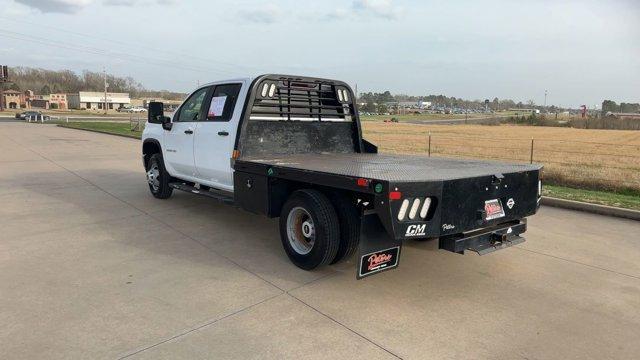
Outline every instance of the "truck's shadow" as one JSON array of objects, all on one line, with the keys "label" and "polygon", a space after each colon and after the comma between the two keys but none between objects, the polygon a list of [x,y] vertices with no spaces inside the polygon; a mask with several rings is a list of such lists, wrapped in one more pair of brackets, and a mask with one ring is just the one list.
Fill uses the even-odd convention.
[{"label": "truck's shadow", "polygon": [[[50,191],[47,187],[29,186],[30,190],[66,203],[89,217],[96,212],[95,221],[87,220],[86,225],[96,226],[99,232],[108,234],[115,240],[144,251],[159,253],[163,256],[188,256],[189,252],[173,251],[174,247],[164,245],[159,242],[186,242],[185,247],[196,246],[211,252],[285,290],[293,288],[337,272],[354,271],[355,266],[349,261],[312,271],[304,271],[294,266],[283,251],[278,228],[278,220],[250,213],[205,197],[178,191],[168,200],[157,200],[150,194],[143,173],[95,169],[82,169],[75,172],[94,185],[82,191],[96,192],[90,197],[69,196],[67,191]],[[134,209],[136,214],[127,219],[113,215],[113,220],[105,220],[102,215],[97,216],[98,201],[120,202],[119,207]],[[145,234],[154,231],[161,233],[160,240],[154,243]],[[207,264],[207,257],[195,256],[187,259],[212,266],[217,264]],[[121,226],[132,228],[128,236],[123,236]],[[46,178],[47,174],[33,174],[33,176]],[[66,226],[62,223],[56,225],[57,229]]]}]

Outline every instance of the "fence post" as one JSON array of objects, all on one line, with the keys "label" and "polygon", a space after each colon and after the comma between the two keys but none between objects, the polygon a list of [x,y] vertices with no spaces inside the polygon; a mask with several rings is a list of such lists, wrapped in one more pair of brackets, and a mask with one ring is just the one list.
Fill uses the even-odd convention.
[{"label": "fence post", "polygon": [[428,155],[430,158],[431,154],[431,131],[429,131],[428,140]]},{"label": "fence post", "polygon": [[69,117],[67,115],[66,117],[66,123],[70,122],[69,121]]},{"label": "fence post", "polygon": [[534,140],[533,136],[531,140],[530,157],[530,161],[531,165],[533,163],[534,149]]}]

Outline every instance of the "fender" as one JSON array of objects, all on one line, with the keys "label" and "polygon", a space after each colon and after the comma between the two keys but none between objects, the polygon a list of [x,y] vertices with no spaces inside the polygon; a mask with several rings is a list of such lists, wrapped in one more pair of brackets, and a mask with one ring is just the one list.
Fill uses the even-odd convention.
[{"label": "fender", "polygon": [[150,145],[157,147],[160,151],[161,156],[164,152],[160,143],[157,139],[153,138],[148,138],[143,141],[142,150],[142,158],[143,166],[146,170],[146,166],[148,159],[149,155],[145,150],[145,148],[149,149]]}]

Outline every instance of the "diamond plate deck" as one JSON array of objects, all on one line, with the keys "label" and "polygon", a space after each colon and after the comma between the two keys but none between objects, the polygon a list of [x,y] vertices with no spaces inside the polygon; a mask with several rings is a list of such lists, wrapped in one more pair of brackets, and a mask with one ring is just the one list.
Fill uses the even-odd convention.
[{"label": "diamond plate deck", "polygon": [[339,153],[323,154],[305,153],[307,154],[277,155],[272,158],[260,157],[243,157],[237,161],[253,162],[278,167],[316,172],[374,179],[385,181],[419,182],[426,181],[440,181],[491,175],[501,173],[501,174],[538,170],[542,167],[536,164],[517,164],[492,161],[487,161],[406,155],[384,154],[363,154],[357,153],[343,154]]}]

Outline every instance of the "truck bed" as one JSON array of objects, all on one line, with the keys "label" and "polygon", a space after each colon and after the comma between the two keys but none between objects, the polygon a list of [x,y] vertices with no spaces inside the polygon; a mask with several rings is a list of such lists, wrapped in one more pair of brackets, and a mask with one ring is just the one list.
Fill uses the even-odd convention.
[{"label": "truck bed", "polygon": [[404,182],[417,182],[442,181],[535,170],[539,170],[541,166],[534,164],[517,164],[483,160],[475,160],[407,155],[382,154],[342,153],[320,154],[308,153],[302,154],[244,157],[237,161],[242,162],[250,162],[281,168],[360,178],[374,179],[383,181]]}]

